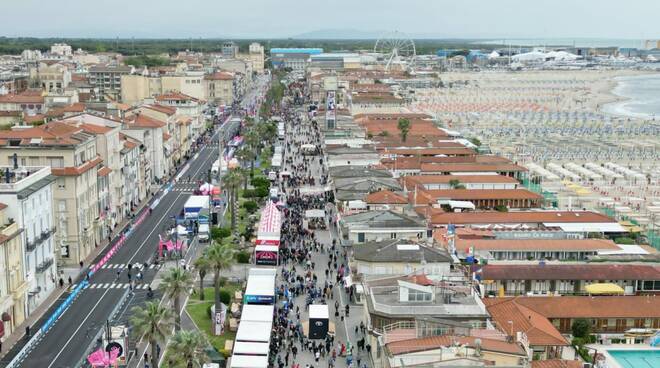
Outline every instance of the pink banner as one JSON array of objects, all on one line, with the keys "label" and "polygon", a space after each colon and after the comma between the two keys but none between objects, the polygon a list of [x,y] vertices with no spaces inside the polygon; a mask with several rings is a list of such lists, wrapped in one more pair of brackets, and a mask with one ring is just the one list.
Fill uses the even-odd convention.
[{"label": "pink banner", "polygon": [[115,347],[108,353],[107,353],[101,348],[89,355],[87,359],[92,367],[108,367],[116,363],[119,353],[119,349]]}]

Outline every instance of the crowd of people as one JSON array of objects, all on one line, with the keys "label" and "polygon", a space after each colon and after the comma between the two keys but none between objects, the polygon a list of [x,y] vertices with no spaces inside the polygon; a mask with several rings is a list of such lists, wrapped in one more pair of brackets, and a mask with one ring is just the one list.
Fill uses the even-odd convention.
[{"label": "crowd of people", "polygon": [[[350,315],[350,306],[342,304],[340,293],[344,291],[345,277],[349,272],[346,252],[333,237],[321,237],[304,225],[305,212],[312,209],[326,211],[326,216],[315,218],[316,226],[321,222],[328,226],[331,234],[337,228],[336,220],[331,214],[332,193],[324,190],[300,190],[304,187],[327,184],[328,178],[322,155],[300,155],[302,145],[311,144],[322,147],[320,126],[313,120],[309,121],[303,114],[298,114],[291,108],[284,107],[280,114],[285,122],[287,139],[284,145],[285,158],[283,169],[290,174],[280,182],[284,205],[282,209],[284,217],[279,257],[281,268],[278,279],[277,289],[278,301],[276,305],[270,350],[271,366],[281,368],[301,368],[300,361],[309,361],[301,367],[312,368],[324,366],[335,368],[338,364],[338,359],[345,359],[345,366],[351,368],[367,368],[366,357],[360,354],[366,350],[365,337],[366,330],[364,323],[355,329],[363,336],[357,340],[357,347],[353,347],[348,340],[344,341],[335,334],[335,326]],[[306,333],[305,318],[301,315],[312,304],[322,304],[333,310],[335,319],[325,339],[309,339]],[[304,354],[309,354],[306,359],[297,359]]]}]

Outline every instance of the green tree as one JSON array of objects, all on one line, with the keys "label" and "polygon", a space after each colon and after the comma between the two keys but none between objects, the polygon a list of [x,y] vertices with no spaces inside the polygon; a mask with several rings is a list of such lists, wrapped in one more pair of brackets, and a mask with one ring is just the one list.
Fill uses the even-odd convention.
[{"label": "green tree", "polygon": [[411,128],[411,123],[409,119],[403,118],[399,118],[398,122],[398,126],[397,126],[400,132],[402,142],[405,142],[407,138],[409,132]]},{"label": "green tree", "polygon": [[175,366],[170,368],[180,367],[193,368],[199,368],[209,361],[209,359],[204,349],[208,346],[208,341],[204,335],[198,331],[179,331],[173,337],[169,349],[175,363]]},{"label": "green tree", "polygon": [[454,189],[461,184],[459,180],[457,179],[451,179],[449,182],[449,184],[450,188]]},{"label": "green tree", "polygon": [[574,320],[571,326],[572,335],[575,337],[585,339],[588,337],[591,331],[591,323],[587,319],[583,318],[579,318]]},{"label": "green tree", "polygon": [[231,226],[232,234],[236,235],[237,227],[237,209],[236,203],[238,199],[237,195],[241,184],[243,180],[242,172],[236,168],[234,169],[230,169],[227,174],[223,177],[222,183],[223,182],[226,188],[228,188],[231,222]]},{"label": "green tree", "polygon": [[214,242],[205,250],[204,257],[209,260],[210,266],[214,273],[213,281],[214,285],[214,292],[216,308],[220,308],[220,273],[224,270],[230,270],[234,262],[234,258],[235,250],[232,245],[226,244],[221,244],[217,242]]},{"label": "green tree", "polygon": [[177,267],[169,270],[162,280],[160,287],[169,298],[173,300],[173,309],[175,325],[175,331],[179,332],[181,328],[180,324],[181,296],[187,294],[193,285],[193,280],[190,273],[181,268]]},{"label": "green tree", "polygon": [[270,166],[270,160],[272,159],[273,151],[272,153],[272,148],[270,146],[261,150],[261,155],[260,153],[259,159],[261,164],[261,168],[265,168]]},{"label": "green tree", "polygon": [[245,163],[249,163],[250,169],[248,174],[246,178],[245,173],[242,173],[244,178],[243,187],[244,190],[247,190],[247,185],[248,183],[247,178],[248,177],[251,178],[253,173],[254,165],[254,160],[256,159],[256,155],[252,148],[247,145],[243,145],[237,152],[236,155],[237,159],[244,164]]},{"label": "green tree", "polygon": [[163,342],[170,333],[172,326],[171,317],[172,319],[171,311],[165,307],[161,306],[155,301],[145,302],[144,307],[134,307],[132,310],[132,315],[130,319],[134,333],[138,336],[143,336],[149,343],[151,347],[151,367],[158,367],[157,346],[158,342]]},{"label": "green tree", "polygon": [[198,273],[199,279],[199,290],[200,300],[204,300],[204,287],[203,285],[204,279],[211,267],[209,260],[205,257],[200,257],[195,260],[193,264]]}]

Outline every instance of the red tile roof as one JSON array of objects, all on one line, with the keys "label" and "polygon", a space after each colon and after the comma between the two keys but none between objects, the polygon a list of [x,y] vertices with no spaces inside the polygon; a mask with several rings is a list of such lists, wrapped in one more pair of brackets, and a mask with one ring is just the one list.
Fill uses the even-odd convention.
[{"label": "red tile roof", "polygon": [[443,347],[453,346],[455,342],[463,345],[467,345],[474,348],[476,346],[475,342],[476,338],[481,340],[481,348],[485,351],[497,352],[524,356],[525,352],[522,347],[517,344],[499,340],[484,338],[480,338],[469,336],[453,336],[444,335],[440,336],[432,336],[391,342],[386,345],[391,354],[396,355],[418,352],[437,349]]},{"label": "red tile roof", "polygon": [[531,368],[583,368],[583,363],[578,360],[568,360],[552,359],[550,360],[533,360],[531,363]]},{"label": "red tile roof", "polygon": [[368,194],[365,198],[365,202],[369,204],[404,204],[408,203],[407,199],[401,195],[388,190],[380,190],[382,191],[375,192]]},{"label": "red tile roof", "polygon": [[143,114],[138,113],[127,118],[127,123],[129,127],[150,128],[158,128],[166,126],[166,123],[160,120],[152,118]]},{"label": "red tile roof", "polygon": [[13,130],[0,131],[0,145],[7,145],[10,140],[20,140],[20,145],[32,145],[32,139],[40,139],[39,146],[52,146],[75,145],[85,141],[91,137],[79,134],[83,132],[82,128],[63,122],[56,121],[30,128]]},{"label": "red tile roof", "polygon": [[156,96],[156,100],[159,101],[194,101],[199,102],[200,100],[194,97],[184,94],[180,92],[172,91],[174,92],[170,92]]},{"label": "red tile roof", "polygon": [[176,114],[176,108],[162,105],[154,104],[150,104],[152,105],[147,105],[141,106],[144,108],[160,112],[166,114],[170,116]]},{"label": "red tile roof", "polygon": [[98,170],[97,175],[103,177],[109,175],[111,171],[113,170],[109,168],[104,166]]},{"label": "red tile roof", "polygon": [[28,90],[18,94],[12,94],[0,95],[0,103],[30,104],[44,104],[44,97],[41,91]]},{"label": "red tile roof", "polygon": [[98,155],[96,158],[92,159],[81,165],[76,167],[51,168],[52,174],[56,176],[77,176],[90,170],[103,162],[102,158]]},{"label": "red tile roof", "polygon": [[104,134],[112,130],[112,128],[95,124],[85,123],[81,123],[76,125],[83,129],[83,131],[93,134]]},{"label": "red tile roof", "polygon": [[563,318],[660,318],[660,296],[650,295],[646,296],[571,296],[549,297],[525,297],[485,298],[484,302],[487,307],[498,300],[503,300],[507,302],[515,301],[516,304],[524,306],[550,319]]},{"label": "red tile roof", "polygon": [[205,76],[205,79],[210,80],[234,80],[234,76],[230,73],[226,72],[219,71],[221,72],[216,72],[212,74],[208,75]]},{"label": "red tile roof", "polygon": [[[518,303],[516,299],[508,298],[485,298],[484,302],[490,315],[496,322],[501,331],[510,336],[514,336],[519,332],[524,332],[527,336],[530,345],[535,346],[567,346],[568,342],[546,317],[539,313],[525,306]],[[558,300],[564,297],[557,297]],[[541,298],[544,299],[553,299],[551,298]]]}]

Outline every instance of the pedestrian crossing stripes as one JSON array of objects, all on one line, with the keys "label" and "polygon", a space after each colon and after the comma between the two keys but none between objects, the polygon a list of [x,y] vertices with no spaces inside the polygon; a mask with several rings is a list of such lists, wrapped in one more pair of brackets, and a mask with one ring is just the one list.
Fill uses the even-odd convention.
[{"label": "pedestrian crossing stripes", "polygon": [[[105,264],[99,269],[123,269],[128,267],[128,264],[120,263],[122,264],[115,264],[109,263],[111,264]],[[139,270],[143,270],[144,268],[144,264],[134,264],[132,268],[135,269]],[[149,269],[153,269],[157,266],[155,264],[151,264],[146,267]]]},{"label": "pedestrian crossing stripes", "polygon": [[[131,285],[128,283],[118,283],[112,282],[114,283],[91,283],[84,287],[84,289],[128,289]],[[133,286],[133,290],[147,290],[151,284],[146,283],[142,284],[138,283],[138,284]],[[78,285],[74,284],[70,287],[73,289]]]},{"label": "pedestrian crossing stripes", "polygon": [[[85,288],[92,289],[128,289],[131,285],[128,283],[91,283]],[[143,284],[138,284],[133,286],[133,290],[147,290],[151,286],[147,283]]]},{"label": "pedestrian crossing stripes", "polygon": [[172,191],[187,192],[194,192],[197,188],[197,186],[195,185],[181,185],[177,184],[173,189],[172,187]]}]

